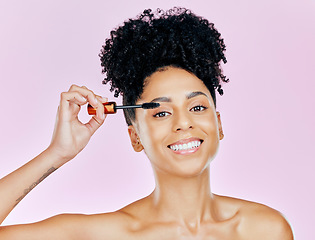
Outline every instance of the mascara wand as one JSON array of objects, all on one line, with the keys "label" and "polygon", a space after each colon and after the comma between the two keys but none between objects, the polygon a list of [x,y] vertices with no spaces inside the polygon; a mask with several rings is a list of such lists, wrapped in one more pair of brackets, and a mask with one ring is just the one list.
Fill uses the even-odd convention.
[{"label": "mascara wand", "polygon": [[[118,106],[117,107],[116,102],[105,102],[107,103],[103,103],[105,112],[105,114],[113,114],[117,112],[117,109],[123,109],[134,108],[153,109],[158,107],[161,105],[158,103],[153,103],[155,102],[149,103],[144,103],[140,105],[122,105]],[[96,110],[97,109],[93,108],[89,103],[87,108],[89,116],[90,115],[96,115]]]}]

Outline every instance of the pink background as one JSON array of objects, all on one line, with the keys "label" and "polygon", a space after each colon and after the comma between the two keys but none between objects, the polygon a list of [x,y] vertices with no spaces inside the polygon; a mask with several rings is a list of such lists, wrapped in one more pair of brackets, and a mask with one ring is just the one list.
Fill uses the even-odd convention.
[{"label": "pink background", "polygon": [[[167,9],[175,5],[184,6],[212,21],[226,40],[228,64],[224,65],[225,72],[231,82],[223,86],[225,93],[223,97],[218,96],[218,109],[221,113],[225,136],[216,159],[212,164],[211,179],[213,192],[263,203],[281,211],[292,225],[297,239],[313,239],[313,229],[315,209],[314,176],[315,115],[314,110],[315,0],[267,0],[263,1],[241,0],[237,1],[161,0],[157,3],[145,0],[125,1],[66,1],[56,0],[42,1],[38,0],[20,1],[0,1],[0,72],[2,105],[0,123],[0,177],[4,176],[34,157],[48,146],[52,134],[60,92],[68,90],[71,84],[85,85],[97,93],[114,99],[107,86],[101,85],[102,77],[98,54],[104,41],[109,35],[110,30],[127,19],[135,16],[145,8],[158,8]],[[5,221],[4,225],[37,221],[63,212],[94,213],[113,211],[150,193],[155,188],[149,162],[143,153],[134,153],[130,146],[125,124],[121,113],[108,117],[105,124],[95,135],[80,155],[45,180],[22,201]],[[87,120],[85,107],[80,118]]]}]

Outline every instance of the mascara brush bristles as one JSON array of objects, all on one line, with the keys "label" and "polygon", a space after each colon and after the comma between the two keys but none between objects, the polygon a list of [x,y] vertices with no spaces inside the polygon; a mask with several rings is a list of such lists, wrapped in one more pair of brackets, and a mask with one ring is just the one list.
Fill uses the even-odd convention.
[{"label": "mascara brush bristles", "polygon": [[158,103],[152,102],[150,103],[146,103],[142,104],[142,108],[147,109],[153,109],[158,107],[161,105]]}]

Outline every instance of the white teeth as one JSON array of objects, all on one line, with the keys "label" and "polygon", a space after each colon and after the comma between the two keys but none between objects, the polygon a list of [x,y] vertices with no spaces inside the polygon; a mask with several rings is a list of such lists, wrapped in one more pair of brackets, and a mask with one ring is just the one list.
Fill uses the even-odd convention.
[{"label": "white teeth", "polygon": [[200,146],[201,142],[199,141],[194,141],[190,142],[186,144],[172,145],[169,147],[174,151],[183,150],[187,150],[195,148]]}]

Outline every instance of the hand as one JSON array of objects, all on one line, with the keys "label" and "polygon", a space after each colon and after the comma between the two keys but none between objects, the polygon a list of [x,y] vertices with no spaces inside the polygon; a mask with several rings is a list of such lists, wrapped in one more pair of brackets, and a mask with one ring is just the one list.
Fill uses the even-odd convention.
[{"label": "hand", "polygon": [[[58,164],[62,165],[73,158],[85,147],[96,130],[103,124],[106,117],[104,113],[104,107],[102,103],[108,101],[108,99],[95,95],[92,91],[85,87],[80,87],[72,84],[68,92],[61,93],[60,106],[59,104],[56,120],[54,132],[51,143],[48,149],[58,156],[61,162]],[[87,102],[97,109],[96,114],[85,124],[79,121],[78,116],[81,106],[86,104]]]}]

